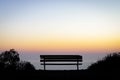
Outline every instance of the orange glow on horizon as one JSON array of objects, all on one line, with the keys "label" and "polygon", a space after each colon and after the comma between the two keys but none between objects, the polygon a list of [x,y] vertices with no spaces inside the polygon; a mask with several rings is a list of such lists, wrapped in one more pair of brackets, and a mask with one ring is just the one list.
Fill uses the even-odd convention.
[{"label": "orange glow on horizon", "polygon": [[84,50],[91,51],[101,51],[112,50],[117,51],[115,50],[120,50],[120,39],[116,38],[106,38],[108,39],[103,38],[99,39],[100,38],[92,38],[94,39],[88,38],[76,39],[72,38],[60,39],[54,38],[56,39],[41,39],[43,40],[37,39],[39,40],[31,39],[23,39],[13,40],[9,40],[5,42],[3,41],[5,43],[2,43],[1,48],[6,49],[14,48],[16,49],[20,49],[28,51],[86,51]]}]

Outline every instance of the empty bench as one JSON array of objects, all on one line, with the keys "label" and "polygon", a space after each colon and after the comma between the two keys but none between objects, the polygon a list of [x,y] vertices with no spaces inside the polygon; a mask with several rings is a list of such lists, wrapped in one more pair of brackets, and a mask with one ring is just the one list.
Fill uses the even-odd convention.
[{"label": "empty bench", "polygon": [[[40,55],[40,59],[41,65],[42,65],[44,66],[44,70],[46,70],[46,65],[76,65],[77,70],[79,70],[79,65],[82,65],[82,56],[80,55]],[[66,63],[61,63],[61,62],[65,62]]]}]

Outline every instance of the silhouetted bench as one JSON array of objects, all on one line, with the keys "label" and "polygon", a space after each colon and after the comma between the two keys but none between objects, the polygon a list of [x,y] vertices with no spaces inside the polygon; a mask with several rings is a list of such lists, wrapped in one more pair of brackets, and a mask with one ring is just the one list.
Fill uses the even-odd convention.
[{"label": "silhouetted bench", "polygon": [[[42,65],[44,66],[44,70],[46,70],[46,65],[76,65],[77,66],[77,70],[79,70],[79,65],[82,65],[82,56],[78,55],[40,55],[40,59],[41,65]],[[62,62],[68,62],[66,63],[60,63]]]}]

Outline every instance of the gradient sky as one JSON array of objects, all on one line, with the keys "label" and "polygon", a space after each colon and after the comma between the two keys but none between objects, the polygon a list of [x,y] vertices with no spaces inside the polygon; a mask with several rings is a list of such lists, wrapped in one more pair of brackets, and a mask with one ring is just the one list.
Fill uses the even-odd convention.
[{"label": "gradient sky", "polygon": [[8,50],[12,48],[19,50],[28,51],[47,51],[45,52],[52,51],[64,51],[73,51],[71,52],[78,51],[90,52],[109,51],[120,51],[120,0],[0,0],[0,50]]}]

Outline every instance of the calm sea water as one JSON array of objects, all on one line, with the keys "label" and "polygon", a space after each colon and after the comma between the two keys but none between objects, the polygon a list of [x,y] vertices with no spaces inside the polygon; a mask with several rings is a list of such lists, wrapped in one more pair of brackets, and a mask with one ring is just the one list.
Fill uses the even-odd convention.
[{"label": "calm sea water", "polygon": [[[107,55],[108,54],[98,53],[91,53],[87,54],[78,54],[83,56],[83,64],[78,67],[81,69],[85,69],[90,65],[95,62],[102,59],[103,57]],[[43,67],[44,66],[40,65],[40,56],[39,58],[40,54],[54,54],[52,53],[21,53],[20,56],[21,60],[25,61],[29,61],[30,62],[34,65],[36,69],[43,69]],[[74,65],[68,65],[70,66],[66,65],[68,66],[62,66],[64,65],[60,66],[61,65],[57,66],[51,65],[53,66],[47,66],[47,69],[50,70],[57,70],[55,69],[64,70],[69,70],[74,69],[72,70],[76,69],[76,66]],[[53,53],[56,54],[61,54],[59,53]],[[60,53],[63,54],[67,54],[65,53]],[[69,54],[73,54],[75,53],[71,53]]]}]

